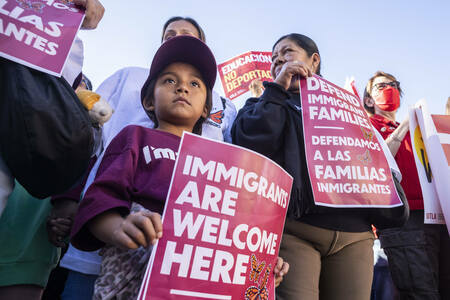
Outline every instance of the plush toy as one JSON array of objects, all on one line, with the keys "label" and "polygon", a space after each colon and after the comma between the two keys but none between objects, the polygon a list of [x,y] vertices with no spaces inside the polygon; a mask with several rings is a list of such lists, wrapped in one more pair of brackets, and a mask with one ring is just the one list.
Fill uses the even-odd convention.
[{"label": "plush toy", "polygon": [[88,111],[88,113],[91,119],[93,124],[100,126],[104,126],[102,125],[109,120],[113,112],[113,110],[109,104],[98,94],[94,92],[87,90],[80,90],[76,92],[78,97],[84,106]]}]

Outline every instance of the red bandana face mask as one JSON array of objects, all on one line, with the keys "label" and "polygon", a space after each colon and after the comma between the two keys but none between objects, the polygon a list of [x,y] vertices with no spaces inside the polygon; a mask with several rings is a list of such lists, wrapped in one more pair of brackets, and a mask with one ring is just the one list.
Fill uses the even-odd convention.
[{"label": "red bandana face mask", "polygon": [[394,111],[399,108],[400,104],[400,95],[398,89],[389,86],[381,91],[381,93],[374,99],[376,104],[381,110],[386,111]]}]

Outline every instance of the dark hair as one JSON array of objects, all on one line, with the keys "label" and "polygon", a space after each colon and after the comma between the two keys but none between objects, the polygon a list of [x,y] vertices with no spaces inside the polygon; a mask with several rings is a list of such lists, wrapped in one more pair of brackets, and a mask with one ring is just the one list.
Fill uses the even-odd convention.
[{"label": "dark hair", "polygon": [[164,34],[167,28],[171,23],[182,20],[183,21],[189,22],[191,24],[196,28],[199,34],[199,39],[206,43],[206,38],[204,32],[198,23],[193,19],[189,17],[174,16],[167,20],[163,27],[161,42],[165,41],[164,40]]},{"label": "dark hair", "polygon": [[93,89],[92,84],[88,77],[84,74],[82,74],[81,82],[84,82],[85,85],[87,90],[88,90],[92,91]]},{"label": "dark hair", "polygon": [[[277,40],[273,46],[272,51],[272,53],[274,49],[277,44],[281,41],[285,39],[288,39],[294,42],[300,47],[304,50],[305,50],[309,57],[310,57],[315,53],[316,53],[320,56],[319,50],[315,42],[310,38],[304,35],[296,33],[292,33],[283,36]],[[321,71],[321,61],[320,61],[318,66],[316,72],[317,75],[321,76],[320,69]]]},{"label": "dark hair", "polygon": [[[393,81],[397,81],[397,79],[392,75],[388,73],[381,71],[377,71],[369,80],[364,90],[363,100],[363,104],[366,111],[372,114],[376,113],[375,112],[374,107],[370,107],[366,105],[365,99],[370,98],[368,99],[372,99],[372,97],[371,92],[373,88],[373,84],[374,80],[378,77],[385,77]],[[398,89],[400,94],[401,97],[403,93],[403,92],[400,86],[401,85],[398,85]]]},{"label": "dark hair", "polygon": [[[205,105],[207,112],[206,119],[202,115],[194,126],[192,132],[196,134],[201,135],[202,131],[202,126],[205,120],[209,117],[212,107],[212,92],[211,88],[207,87],[206,89],[207,93]],[[158,77],[150,81],[146,88],[146,92],[142,102],[149,101],[149,105],[154,105],[154,92],[156,85],[157,79],[158,81],[159,75]],[[150,111],[146,110],[147,114],[154,124],[154,128],[157,128],[159,124],[154,110]]]}]

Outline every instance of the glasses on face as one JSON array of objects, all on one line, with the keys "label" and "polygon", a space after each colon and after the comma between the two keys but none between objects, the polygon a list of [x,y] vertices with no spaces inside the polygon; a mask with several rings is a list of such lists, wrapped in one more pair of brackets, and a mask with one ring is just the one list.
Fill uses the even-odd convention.
[{"label": "glasses on face", "polygon": [[398,89],[400,85],[400,82],[398,81],[393,81],[391,82],[384,82],[375,84],[372,89],[381,90],[382,90],[387,87],[390,86],[394,88]]}]

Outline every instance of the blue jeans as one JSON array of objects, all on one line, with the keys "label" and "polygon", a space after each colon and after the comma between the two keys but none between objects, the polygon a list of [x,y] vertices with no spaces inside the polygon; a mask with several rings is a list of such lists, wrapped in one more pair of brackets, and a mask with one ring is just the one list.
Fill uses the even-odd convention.
[{"label": "blue jeans", "polygon": [[63,300],[91,300],[93,295],[94,289],[95,280],[97,279],[98,275],[93,275],[80,273],[72,270],[70,270],[67,279],[61,298]]},{"label": "blue jeans", "polygon": [[387,260],[386,261],[383,257],[379,257],[377,262],[374,268],[374,275],[372,285],[371,300],[391,300],[398,299],[397,291],[392,281]]}]

